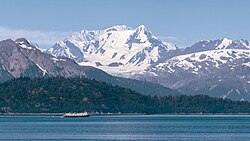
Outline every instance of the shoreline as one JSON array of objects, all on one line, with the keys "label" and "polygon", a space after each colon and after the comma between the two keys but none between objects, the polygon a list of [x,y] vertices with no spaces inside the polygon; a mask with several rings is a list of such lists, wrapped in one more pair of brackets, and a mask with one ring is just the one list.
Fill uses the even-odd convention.
[{"label": "shoreline", "polygon": [[[158,114],[153,114],[137,113],[88,113],[92,116],[103,116],[118,115],[116,116],[123,115],[131,116],[138,115],[164,115],[162,116],[167,115],[165,116],[170,115],[205,115],[203,116],[208,115],[250,115],[250,113],[174,113]],[[66,113],[0,113],[0,116],[62,116]]]}]

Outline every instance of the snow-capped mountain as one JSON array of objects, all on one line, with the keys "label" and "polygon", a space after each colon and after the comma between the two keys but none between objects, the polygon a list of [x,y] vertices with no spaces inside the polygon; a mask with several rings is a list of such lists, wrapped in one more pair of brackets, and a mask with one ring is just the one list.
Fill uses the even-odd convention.
[{"label": "snow-capped mountain", "polygon": [[142,73],[146,68],[164,58],[168,56],[167,53],[171,50],[176,50],[176,46],[170,43],[164,42],[158,39],[143,25],[140,26],[134,29],[123,25],[119,26],[115,26],[108,28],[104,30],[95,30],[93,31],[83,30],[62,41],[59,41],[50,49],[46,51],[56,56],[63,56],[68,57],[73,59],[81,65],[93,66],[101,69],[114,75],[117,74],[121,76],[129,76],[135,73]]},{"label": "snow-capped mountain", "polygon": [[74,59],[81,65],[93,66],[101,69],[113,75],[131,78],[146,81],[155,82],[167,87],[178,90],[184,93],[191,94],[207,94],[213,96],[224,98],[230,98],[240,100],[250,100],[250,45],[248,41],[243,39],[237,40],[232,40],[228,38],[223,38],[215,40],[204,40],[197,42],[193,45],[184,49],[180,49],[171,43],[166,43],[156,38],[146,27],[142,25],[134,29],[124,26],[116,26],[103,30],[89,31],[83,30],[62,41],[59,41],[50,49],[46,51],[55,56],[64,56]]},{"label": "snow-capped mountain", "polygon": [[172,58],[168,59],[163,62],[150,66],[143,75],[137,75],[135,76],[137,79],[146,80],[159,83],[165,86],[173,89],[177,89],[184,93],[191,94],[196,93],[203,94],[207,94],[213,96],[224,98],[228,98],[240,100],[250,100],[250,47],[248,41],[244,40],[239,40],[233,41],[227,38],[210,41],[201,41],[196,43],[192,46],[179,53],[183,55],[178,55]]},{"label": "snow-capped mountain", "polygon": [[[147,74],[144,75],[148,80],[156,82],[173,89],[177,89],[185,93],[193,93],[208,94],[211,96],[215,96],[225,98],[229,98],[241,100],[250,100],[250,50],[234,49],[223,49],[221,50],[215,50],[200,52],[177,56],[170,59],[165,62],[152,66],[147,70]],[[142,78],[145,79],[145,77]]]},{"label": "snow-capped mountain", "polygon": [[25,77],[35,78],[40,77],[67,77],[65,78],[74,77],[89,78],[119,86],[131,89],[146,95],[178,95],[179,93],[163,86],[158,84],[129,79],[117,77],[112,76],[98,69],[93,67],[83,66],[78,65],[75,61],[69,58],[59,56],[59,58],[47,53],[43,53],[42,51],[32,44],[27,40],[23,38],[20,38],[14,41],[10,39],[0,41],[0,83],[1,83],[14,78]]}]

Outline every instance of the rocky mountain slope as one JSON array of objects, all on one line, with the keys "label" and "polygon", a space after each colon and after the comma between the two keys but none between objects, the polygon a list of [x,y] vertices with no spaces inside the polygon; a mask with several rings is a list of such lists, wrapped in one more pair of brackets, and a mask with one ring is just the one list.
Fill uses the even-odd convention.
[{"label": "rocky mountain slope", "polygon": [[114,77],[108,74],[103,71],[93,67],[83,66],[78,65],[74,60],[64,57],[56,57],[50,54],[44,53],[39,49],[38,49],[33,45],[28,42],[25,38],[21,38],[14,41],[9,39],[0,42],[0,81],[3,82],[14,78],[25,77],[35,78],[40,77],[55,77],[59,76],[64,77],[72,77],[89,78],[110,83],[114,85],[117,85],[128,88],[147,95],[174,95],[179,93],[174,91],[170,89],[157,84],[124,78]]},{"label": "rocky mountain slope", "polygon": [[152,66],[147,70],[147,74],[141,75],[137,75],[138,79],[145,79],[145,75],[147,80],[159,83],[164,85],[173,89],[177,89],[185,93],[207,94],[211,96],[241,100],[250,100],[250,50],[234,49],[222,49],[218,50],[212,50],[194,53],[177,56],[167,60],[165,62]]},{"label": "rocky mountain slope", "polygon": [[138,79],[145,80],[145,79],[152,82],[156,82],[173,89],[178,89],[178,90],[187,94],[206,94],[212,96],[224,98],[229,98],[239,100],[250,100],[250,46],[248,41],[244,40],[236,40],[234,41],[227,38],[223,38],[221,39],[197,42],[192,46],[179,51],[179,55],[173,57],[155,65],[149,66],[145,74],[141,75],[133,76]]}]

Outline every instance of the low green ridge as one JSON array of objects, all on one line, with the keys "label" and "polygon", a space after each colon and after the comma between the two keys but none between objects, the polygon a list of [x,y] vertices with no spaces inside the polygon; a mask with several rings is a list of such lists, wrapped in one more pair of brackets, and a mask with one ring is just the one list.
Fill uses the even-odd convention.
[{"label": "low green ridge", "polygon": [[52,113],[75,112],[81,112],[88,111],[86,112],[121,113],[132,113],[155,114],[187,113],[250,113],[250,103],[246,102],[234,101],[227,99],[214,98],[202,95],[190,96],[148,96],[140,94],[127,88],[116,86],[103,82],[99,82],[95,80],[79,78],[73,78],[54,77],[50,78],[35,78],[37,79],[24,78],[14,79],[6,82],[0,85],[0,113]]}]

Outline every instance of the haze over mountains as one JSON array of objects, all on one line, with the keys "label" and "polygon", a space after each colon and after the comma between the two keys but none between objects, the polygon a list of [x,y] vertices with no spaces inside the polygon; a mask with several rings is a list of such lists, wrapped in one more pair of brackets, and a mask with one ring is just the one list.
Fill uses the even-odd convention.
[{"label": "haze over mountains", "polygon": [[146,27],[142,25],[134,29],[123,25],[121,26],[115,26],[102,30],[90,31],[84,30],[66,39],[57,42],[52,48],[45,51],[57,57],[60,56],[68,57],[75,60],[80,66],[92,66],[103,70],[112,75],[146,81],[155,82],[167,87],[174,89],[187,94],[206,94],[212,96],[224,98],[229,98],[237,100],[250,100],[250,46],[248,40],[232,40],[228,38],[224,38],[215,40],[199,41],[190,47],[184,48],[186,49],[179,48],[172,43],[164,42],[156,38]]}]

